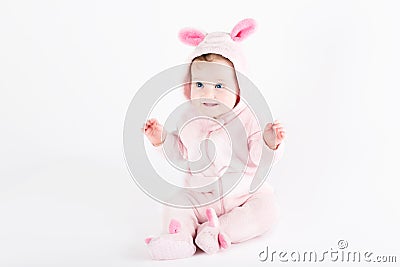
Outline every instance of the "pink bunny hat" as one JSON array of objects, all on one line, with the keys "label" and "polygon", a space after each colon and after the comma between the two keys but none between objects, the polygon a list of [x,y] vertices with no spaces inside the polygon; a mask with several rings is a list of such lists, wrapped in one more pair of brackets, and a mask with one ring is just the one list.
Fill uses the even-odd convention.
[{"label": "pink bunny hat", "polygon": [[[188,56],[188,63],[191,63],[193,59],[201,55],[209,53],[218,54],[228,59],[233,63],[235,70],[245,74],[246,70],[246,62],[239,43],[245,39],[251,34],[253,33],[256,27],[256,21],[250,18],[247,18],[237,23],[230,33],[222,32],[217,32],[205,33],[199,30],[191,28],[184,28],[179,33],[179,39],[185,44],[195,46],[194,51]],[[190,99],[190,86],[185,86],[184,93],[185,97]]]}]

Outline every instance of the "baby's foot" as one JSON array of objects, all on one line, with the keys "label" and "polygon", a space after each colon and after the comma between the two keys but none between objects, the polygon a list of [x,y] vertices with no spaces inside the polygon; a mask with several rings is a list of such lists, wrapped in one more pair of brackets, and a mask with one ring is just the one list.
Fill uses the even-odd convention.
[{"label": "baby's foot", "polygon": [[217,252],[222,248],[225,249],[229,247],[231,243],[227,235],[220,232],[219,222],[214,209],[210,208],[206,210],[207,221],[198,227],[197,231],[197,235],[195,241],[195,242],[200,249],[209,254],[213,254]]},{"label": "baby's foot", "polygon": [[175,220],[172,220],[169,227],[169,233],[153,238],[149,237],[144,240],[148,247],[149,252],[153,260],[163,260],[184,258],[192,256],[195,253],[196,249],[195,245],[193,243],[193,239],[191,234],[183,231],[181,231],[179,222]]}]

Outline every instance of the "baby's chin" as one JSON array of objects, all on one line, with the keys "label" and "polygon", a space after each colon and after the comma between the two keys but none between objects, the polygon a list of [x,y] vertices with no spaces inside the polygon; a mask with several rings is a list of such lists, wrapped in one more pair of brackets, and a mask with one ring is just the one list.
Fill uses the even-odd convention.
[{"label": "baby's chin", "polygon": [[197,104],[193,105],[199,113],[203,116],[205,116],[216,119],[230,111],[231,111],[231,109],[225,108],[226,109],[218,108],[214,109],[216,110],[212,110],[212,108],[203,107]]}]

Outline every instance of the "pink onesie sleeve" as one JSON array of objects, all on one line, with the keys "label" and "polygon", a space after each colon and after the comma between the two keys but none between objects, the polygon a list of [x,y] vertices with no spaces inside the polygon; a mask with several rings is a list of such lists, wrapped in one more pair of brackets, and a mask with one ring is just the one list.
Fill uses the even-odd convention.
[{"label": "pink onesie sleeve", "polygon": [[167,132],[166,138],[163,144],[158,146],[155,146],[155,150],[161,152],[159,153],[163,153],[163,155],[168,154],[168,159],[174,162],[175,163],[179,163],[183,164],[187,163],[187,158],[188,153],[187,152],[187,148],[186,148],[178,134],[178,130],[175,130],[171,132]]},{"label": "pink onesie sleeve", "polygon": [[[262,136],[262,132],[258,124],[254,122],[253,122],[249,124],[251,134],[249,135],[247,143],[248,143],[249,156],[250,158],[249,164],[253,167],[257,166],[260,162],[263,146],[267,147],[267,149],[270,149],[265,142]],[[282,142],[274,152],[274,157],[272,163],[273,165],[277,163],[282,157],[284,152],[285,147],[285,143],[283,140]]]},{"label": "pink onesie sleeve", "polygon": [[275,155],[274,159],[273,164],[277,163],[282,157],[284,153],[285,147],[285,141],[282,141],[281,143],[275,151]]}]

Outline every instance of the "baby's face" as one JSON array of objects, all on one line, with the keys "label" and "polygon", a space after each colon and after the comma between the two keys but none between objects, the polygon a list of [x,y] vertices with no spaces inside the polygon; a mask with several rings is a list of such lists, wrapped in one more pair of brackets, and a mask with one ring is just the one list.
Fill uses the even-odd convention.
[{"label": "baby's face", "polygon": [[236,100],[236,94],[238,91],[238,86],[235,71],[232,64],[228,61],[223,59],[214,59],[213,62],[198,61],[196,60],[192,63],[191,72],[191,76],[192,80],[191,85],[191,103],[198,108],[204,115],[216,118],[229,111],[234,107]]}]

